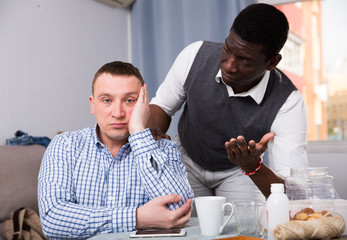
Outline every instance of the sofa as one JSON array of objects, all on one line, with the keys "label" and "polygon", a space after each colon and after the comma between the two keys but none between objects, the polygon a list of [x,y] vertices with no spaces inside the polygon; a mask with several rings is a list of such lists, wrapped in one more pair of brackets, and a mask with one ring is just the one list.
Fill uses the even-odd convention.
[{"label": "sofa", "polygon": [[[46,149],[43,145],[25,145],[21,146],[7,145],[0,145],[0,233],[2,233],[3,229],[4,221],[9,219],[11,212],[21,207],[28,207],[38,212],[37,187],[37,179],[43,155]],[[0,240],[4,239],[3,235],[0,234]]]}]

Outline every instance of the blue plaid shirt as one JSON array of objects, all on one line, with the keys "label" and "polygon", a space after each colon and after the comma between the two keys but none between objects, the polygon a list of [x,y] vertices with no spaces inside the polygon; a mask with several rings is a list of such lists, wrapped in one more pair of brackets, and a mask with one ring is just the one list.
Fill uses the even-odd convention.
[{"label": "blue plaid shirt", "polygon": [[134,229],[136,222],[136,208],[159,196],[175,193],[183,196],[183,201],[176,203],[172,203],[167,206],[171,210],[180,207],[188,199],[193,197],[193,193],[188,181],[186,170],[181,160],[181,155],[175,142],[163,139],[155,141],[149,129],[133,135],[128,138],[129,142],[123,146],[117,155],[113,158],[107,147],[98,140],[95,127],[72,132],[67,132],[56,136],[49,145],[44,155],[38,179],[39,183],[38,193],[39,197],[39,207],[42,227],[46,236],[52,238],[86,238],[103,233],[130,231]]}]

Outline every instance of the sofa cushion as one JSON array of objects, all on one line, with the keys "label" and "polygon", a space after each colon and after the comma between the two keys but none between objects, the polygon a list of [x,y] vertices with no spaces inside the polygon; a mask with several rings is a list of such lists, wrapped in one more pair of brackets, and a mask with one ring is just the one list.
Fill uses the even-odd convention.
[{"label": "sofa cushion", "polygon": [[37,181],[40,165],[46,148],[41,145],[30,145],[20,146],[4,145],[0,147],[0,221],[0,226],[6,220],[10,218],[10,213],[20,207],[28,207],[38,212],[37,189]]}]

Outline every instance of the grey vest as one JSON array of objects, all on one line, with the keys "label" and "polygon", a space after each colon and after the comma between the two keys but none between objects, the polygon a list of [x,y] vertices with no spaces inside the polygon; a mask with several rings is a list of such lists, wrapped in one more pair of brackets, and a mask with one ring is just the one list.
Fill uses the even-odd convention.
[{"label": "grey vest", "polygon": [[218,83],[215,81],[215,77],[220,67],[220,60],[223,43],[217,43],[205,41],[198,52],[185,82],[184,89],[187,97],[183,112],[180,118],[178,128],[178,132],[183,146],[192,160],[205,169],[212,171],[219,171],[229,169],[236,166],[227,159],[227,153],[224,146],[225,142],[240,135],[244,136],[247,142],[251,140],[259,142],[263,135],[269,132],[272,124],[279,110],[288,97],[296,88],[286,75],[277,69],[271,71],[269,80],[263,101],[258,105],[250,96],[246,97],[229,97],[226,87],[222,82]]}]

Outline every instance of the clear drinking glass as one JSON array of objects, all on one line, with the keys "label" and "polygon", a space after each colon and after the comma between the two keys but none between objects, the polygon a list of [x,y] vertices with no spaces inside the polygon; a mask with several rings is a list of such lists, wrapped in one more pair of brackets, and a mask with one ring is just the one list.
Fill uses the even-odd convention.
[{"label": "clear drinking glass", "polygon": [[266,226],[266,202],[248,201],[237,201],[233,203],[235,212],[237,226],[237,230],[239,235],[250,236],[264,237],[264,230]]}]

